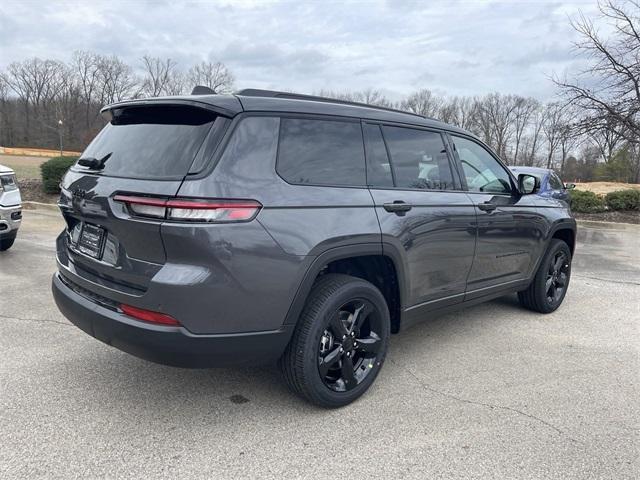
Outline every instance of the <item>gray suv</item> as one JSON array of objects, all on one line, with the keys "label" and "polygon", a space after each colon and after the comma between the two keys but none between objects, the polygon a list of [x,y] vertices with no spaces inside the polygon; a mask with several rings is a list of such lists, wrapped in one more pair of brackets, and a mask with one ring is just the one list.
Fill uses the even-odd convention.
[{"label": "gray suv", "polygon": [[79,328],[103,342],[144,359],[181,367],[203,367],[236,364],[253,365],[277,360],[290,389],[319,406],[336,407],[350,403],[364,393],[381,372],[390,335],[437,314],[517,292],[524,307],[547,314],[562,304],[569,282],[577,226],[564,202],[534,195],[540,181],[526,173],[515,177],[486,145],[464,130],[410,113],[323,98],[268,91],[245,90],[233,95],[202,94],[121,102],[102,109],[109,122],[63,179],[59,205],[67,225],[57,240],[58,271],[53,278],[53,293],[60,311]]},{"label": "gray suv", "polygon": [[14,171],[8,167],[0,165],[0,251],[6,251],[14,244],[21,221],[22,217],[21,196],[16,181],[16,177]]}]

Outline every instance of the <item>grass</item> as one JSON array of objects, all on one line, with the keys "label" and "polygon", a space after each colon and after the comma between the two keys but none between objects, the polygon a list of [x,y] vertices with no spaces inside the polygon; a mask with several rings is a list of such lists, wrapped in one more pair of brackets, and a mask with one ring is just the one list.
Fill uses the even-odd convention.
[{"label": "grass", "polygon": [[35,157],[12,155],[0,155],[0,164],[4,165],[13,169],[16,173],[17,179],[41,179],[40,165],[49,158],[43,157]]},{"label": "grass", "polygon": [[576,189],[584,191],[591,191],[599,195],[604,195],[611,192],[616,191],[628,189],[640,189],[640,184],[630,184],[626,183],[612,182],[603,181],[600,182],[576,183]]}]

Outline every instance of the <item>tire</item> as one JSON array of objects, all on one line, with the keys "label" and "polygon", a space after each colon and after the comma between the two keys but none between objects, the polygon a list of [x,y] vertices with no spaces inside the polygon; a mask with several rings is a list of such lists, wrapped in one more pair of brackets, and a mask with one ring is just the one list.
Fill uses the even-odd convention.
[{"label": "tire", "polygon": [[341,274],[325,274],[317,280],[308,298],[291,340],[279,362],[279,366],[290,389],[311,403],[326,408],[336,408],[344,406],[359,398],[372,384],[382,368],[387,351],[390,334],[390,315],[384,296],[373,284],[361,279]]},{"label": "tire", "polygon": [[557,239],[552,239],[548,249],[543,258],[533,280],[527,289],[517,293],[520,304],[527,309],[541,313],[550,313],[556,310],[561,304],[566,294],[569,284],[571,272],[571,252],[568,246],[564,241]]},{"label": "tire", "polygon": [[0,240],[0,251],[5,251],[9,249],[14,244],[15,238],[10,238],[12,239],[6,239]]}]

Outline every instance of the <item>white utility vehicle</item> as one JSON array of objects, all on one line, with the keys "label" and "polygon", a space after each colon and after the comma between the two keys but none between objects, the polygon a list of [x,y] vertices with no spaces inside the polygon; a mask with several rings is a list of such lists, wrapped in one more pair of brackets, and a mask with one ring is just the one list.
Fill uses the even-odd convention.
[{"label": "white utility vehicle", "polygon": [[16,180],[15,172],[11,169],[0,164],[0,251],[8,250],[14,243],[22,217],[21,197]]}]

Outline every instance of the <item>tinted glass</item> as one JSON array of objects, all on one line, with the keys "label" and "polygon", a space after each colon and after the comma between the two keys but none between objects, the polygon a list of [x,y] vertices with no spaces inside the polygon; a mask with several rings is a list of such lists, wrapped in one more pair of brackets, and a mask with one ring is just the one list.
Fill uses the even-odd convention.
[{"label": "tinted glass", "polygon": [[460,158],[467,183],[469,191],[483,192],[488,193],[511,193],[511,187],[510,178],[507,172],[493,156],[482,146],[468,139],[454,136],[453,137],[457,152]]},{"label": "tinted glass", "polygon": [[367,181],[368,185],[372,186],[393,187],[393,179],[390,165],[386,149],[379,125],[365,124],[364,126],[366,158],[367,166]]},{"label": "tinted glass", "polygon": [[549,176],[549,185],[551,189],[556,190],[560,190],[564,188],[564,186],[561,180],[559,179],[555,173],[551,173]]},{"label": "tinted glass", "polygon": [[365,186],[365,164],[361,123],[305,119],[282,118],[280,129],[280,139],[277,166],[278,173],[290,183],[303,184]]},{"label": "tinted glass", "polygon": [[[158,179],[169,178],[178,178],[186,175],[194,158],[216,118],[215,114],[205,110],[191,107],[173,106],[154,106],[152,107],[130,107],[115,113],[114,117],[84,151],[81,158],[107,159],[100,173],[111,176]],[[87,167],[76,166],[78,170]]]},{"label": "tinted glass", "polygon": [[454,189],[451,169],[442,138],[439,133],[408,128],[384,126],[383,130],[385,139],[391,156],[395,179],[397,187],[435,190]]}]

